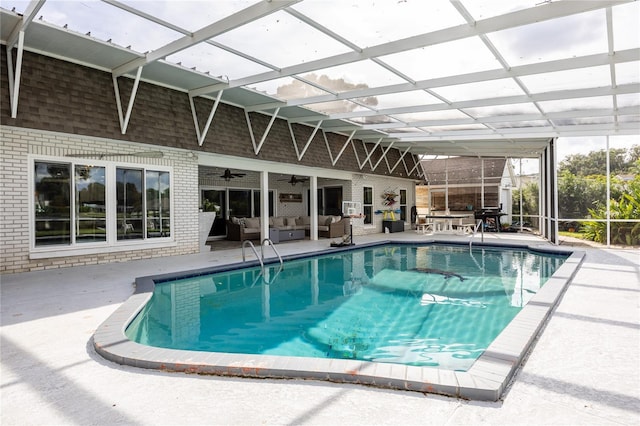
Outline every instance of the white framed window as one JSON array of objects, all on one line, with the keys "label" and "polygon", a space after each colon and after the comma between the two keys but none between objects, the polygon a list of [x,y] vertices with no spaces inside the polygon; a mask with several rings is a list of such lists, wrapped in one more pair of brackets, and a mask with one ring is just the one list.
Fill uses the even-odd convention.
[{"label": "white framed window", "polygon": [[369,186],[363,186],[363,201],[362,205],[364,218],[364,225],[373,225],[373,216],[374,212],[373,205],[373,187]]},{"label": "white framed window", "polygon": [[114,162],[96,160],[40,157],[30,159],[30,189],[33,196],[29,207],[31,246],[32,252],[50,253],[54,251],[60,255],[67,255],[74,250],[85,251],[92,248],[114,247],[139,243],[144,244],[160,241],[172,241],[172,169],[167,167],[132,164],[118,164]]},{"label": "white framed window", "polygon": [[400,211],[400,219],[406,222],[407,222],[408,217],[407,212],[407,190],[405,189],[400,189],[399,192],[399,199],[398,208]]}]

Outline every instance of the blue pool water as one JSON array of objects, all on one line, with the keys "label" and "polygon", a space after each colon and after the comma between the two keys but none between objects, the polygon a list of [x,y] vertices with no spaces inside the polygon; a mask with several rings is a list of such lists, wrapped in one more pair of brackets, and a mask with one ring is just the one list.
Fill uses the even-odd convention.
[{"label": "blue pool water", "polygon": [[340,253],[287,261],[281,270],[278,264],[267,265],[264,275],[259,266],[157,283],[152,298],[127,328],[126,333],[131,340],[150,346],[201,351],[349,359],[427,366],[466,371],[568,256],[513,249],[431,245],[421,246],[400,244],[362,248]]}]

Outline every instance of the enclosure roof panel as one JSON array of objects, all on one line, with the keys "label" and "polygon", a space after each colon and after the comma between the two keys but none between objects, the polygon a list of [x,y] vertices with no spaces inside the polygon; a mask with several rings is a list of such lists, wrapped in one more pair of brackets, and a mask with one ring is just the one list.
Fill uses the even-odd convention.
[{"label": "enclosure roof panel", "polygon": [[220,0],[213,2],[191,1],[46,1],[2,0],[0,7],[0,39],[14,49],[23,33],[24,49],[132,78],[141,66],[141,80],[215,100],[222,89],[221,101],[255,112],[273,114],[285,120],[316,126],[366,141],[407,149],[415,155],[537,156],[551,138],[566,136],[640,135],[640,63],[640,3],[630,0],[554,1],[436,0],[424,1],[288,0],[272,1]]}]

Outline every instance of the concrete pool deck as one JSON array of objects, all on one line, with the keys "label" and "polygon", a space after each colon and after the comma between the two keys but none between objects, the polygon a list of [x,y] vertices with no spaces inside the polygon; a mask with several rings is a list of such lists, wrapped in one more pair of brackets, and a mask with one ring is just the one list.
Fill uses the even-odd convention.
[{"label": "concrete pool deck", "polygon": [[[640,257],[639,250],[582,248],[587,256],[526,360],[499,402],[479,402],[419,393],[306,380],[250,379],[162,372],[123,366],[105,360],[94,352],[90,336],[133,292],[133,281],[136,277],[192,269],[240,261],[241,255],[239,248],[194,255],[71,268],[2,276],[1,308],[2,366],[0,379],[2,424],[333,424],[338,423],[361,424],[636,424],[640,419]],[[329,240],[284,243],[277,246],[282,255],[327,247]],[[518,234],[485,234],[485,241],[515,241],[547,246],[543,240]],[[380,240],[425,240],[425,236],[407,232],[397,234],[356,237],[356,243]]]}]

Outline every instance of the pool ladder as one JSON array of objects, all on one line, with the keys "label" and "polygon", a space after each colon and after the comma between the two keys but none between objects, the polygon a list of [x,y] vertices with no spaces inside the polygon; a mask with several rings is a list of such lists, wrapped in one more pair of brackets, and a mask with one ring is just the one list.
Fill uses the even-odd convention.
[{"label": "pool ladder", "polygon": [[481,228],[481,242],[484,242],[484,230],[483,223],[484,223],[482,219],[479,219],[473,230],[472,234],[470,235],[469,246],[470,250],[472,247],[473,237],[475,236],[478,230],[478,228]]},{"label": "pool ladder", "polygon": [[[263,277],[263,283],[270,284],[276,278],[283,268],[283,261],[281,256],[275,247],[271,239],[266,238],[262,240],[261,247],[261,252],[259,256],[255,247],[253,243],[249,240],[245,240],[242,245],[242,254],[243,262],[247,261],[246,260],[245,251],[245,247],[249,246],[254,253],[260,264],[261,268],[261,272],[259,276]],[[265,276],[264,253],[264,248],[265,244],[271,246],[279,261],[279,268],[276,273],[271,280],[267,279]]]}]

